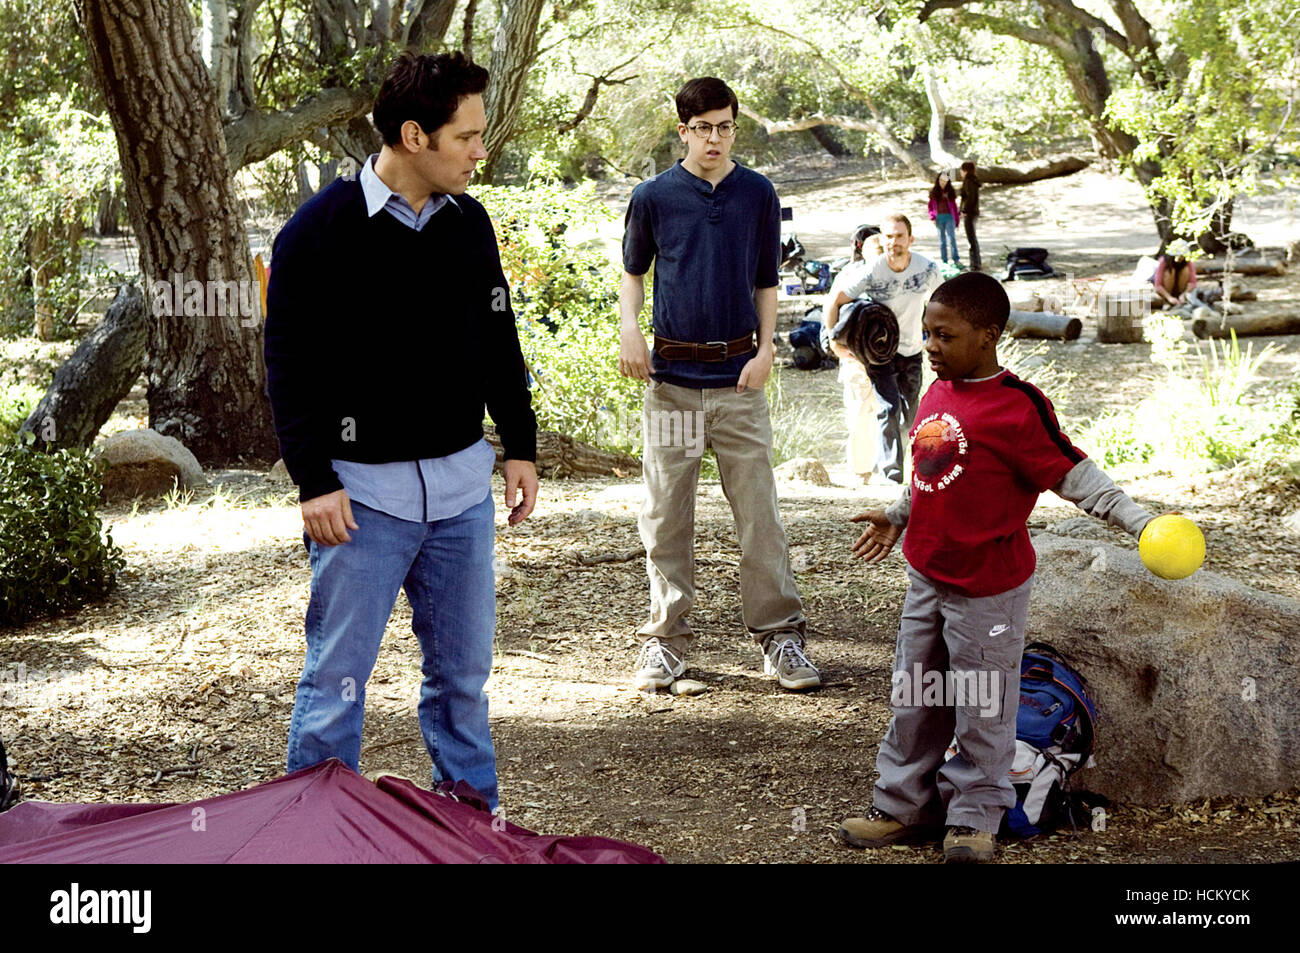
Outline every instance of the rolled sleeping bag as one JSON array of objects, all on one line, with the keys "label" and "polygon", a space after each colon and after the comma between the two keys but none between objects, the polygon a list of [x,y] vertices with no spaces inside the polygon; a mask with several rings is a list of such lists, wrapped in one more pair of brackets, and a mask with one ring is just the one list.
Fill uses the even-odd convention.
[{"label": "rolled sleeping bag", "polygon": [[900,334],[897,318],[889,307],[879,302],[858,299],[848,303],[841,308],[839,321],[830,334],[831,338],[850,350],[858,360],[865,364],[881,365],[891,363],[896,356]]}]

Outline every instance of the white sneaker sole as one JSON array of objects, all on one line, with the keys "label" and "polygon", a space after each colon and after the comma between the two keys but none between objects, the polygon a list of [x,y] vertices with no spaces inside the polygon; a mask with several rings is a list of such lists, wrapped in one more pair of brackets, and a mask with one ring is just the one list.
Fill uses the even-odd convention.
[{"label": "white sneaker sole", "polygon": [[779,674],[773,665],[765,657],[764,662],[764,674],[776,676],[780,686],[788,690],[798,691],[821,686],[820,675],[806,676],[799,679],[790,679]]},{"label": "white sneaker sole", "polygon": [[638,673],[634,678],[634,684],[637,690],[645,692],[652,692],[669,688],[677,678],[670,674],[666,676],[657,677],[651,676],[644,676]]}]

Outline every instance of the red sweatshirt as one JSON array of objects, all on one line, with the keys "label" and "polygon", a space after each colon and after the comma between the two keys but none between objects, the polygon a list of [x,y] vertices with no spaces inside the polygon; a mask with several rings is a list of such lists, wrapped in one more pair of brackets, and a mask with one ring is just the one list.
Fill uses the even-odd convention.
[{"label": "red sweatshirt", "polygon": [[1041,493],[1055,487],[1084,456],[1061,431],[1050,402],[1036,387],[1005,371],[986,381],[935,381],[923,396],[911,437],[913,467],[910,510],[903,547],[905,557],[916,570],[971,597],[996,595],[1019,586],[1032,575],[1037,561],[1025,524]]}]

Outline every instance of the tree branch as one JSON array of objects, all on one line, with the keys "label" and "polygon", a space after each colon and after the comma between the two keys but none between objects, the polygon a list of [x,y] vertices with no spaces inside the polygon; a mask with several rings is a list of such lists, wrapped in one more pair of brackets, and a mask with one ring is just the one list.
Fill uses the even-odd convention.
[{"label": "tree branch", "polygon": [[268,157],[296,140],[309,138],[311,132],[319,128],[343,123],[366,112],[372,104],[372,97],[357,91],[340,88],[327,88],[309,96],[294,107],[274,113],[250,112],[224,127],[231,172]]}]

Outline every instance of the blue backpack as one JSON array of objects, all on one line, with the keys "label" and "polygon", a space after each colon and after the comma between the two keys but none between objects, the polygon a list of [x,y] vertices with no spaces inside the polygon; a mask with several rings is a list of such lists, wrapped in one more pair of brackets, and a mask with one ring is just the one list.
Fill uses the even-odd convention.
[{"label": "blue backpack", "polygon": [[1070,791],[1070,778],[1089,763],[1094,748],[1097,708],[1086,680],[1052,647],[1042,642],[1025,646],[1021,666],[1020,699],[1017,717],[1016,753],[1010,774],[1018,802],[1004,817],[1003,832],[1013,837],[1031,837],[1055,826],[1067,818],[1073,828],[1082,797]]}]

